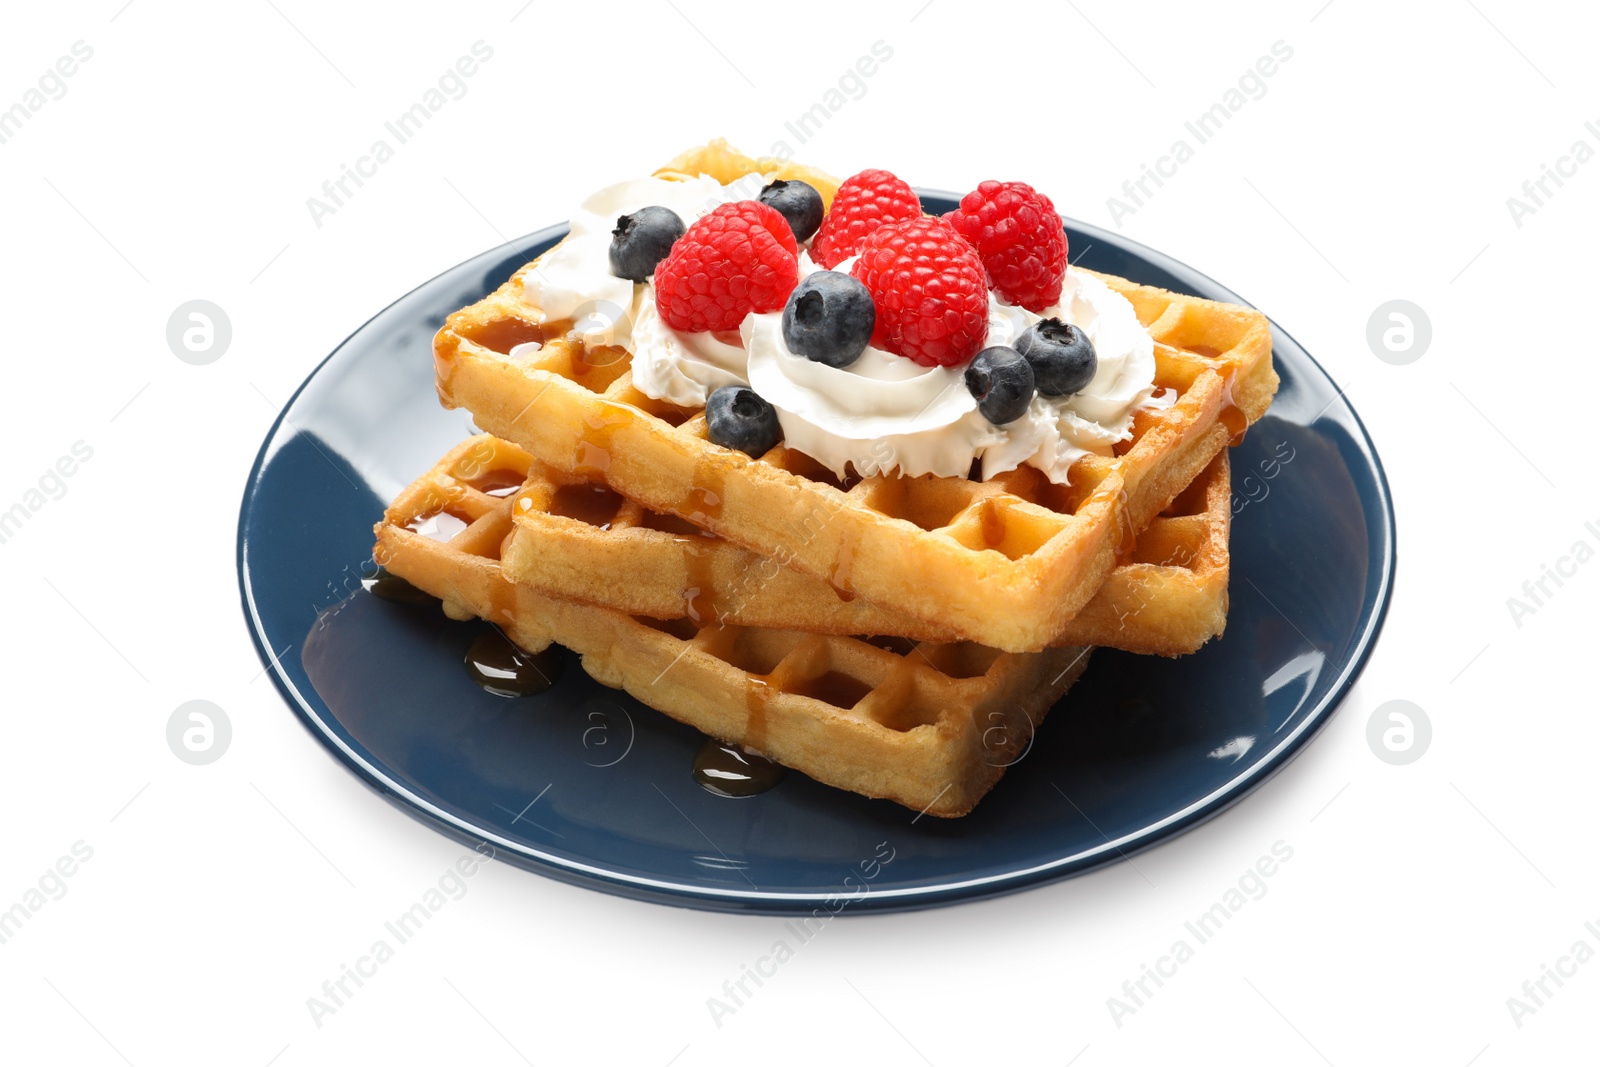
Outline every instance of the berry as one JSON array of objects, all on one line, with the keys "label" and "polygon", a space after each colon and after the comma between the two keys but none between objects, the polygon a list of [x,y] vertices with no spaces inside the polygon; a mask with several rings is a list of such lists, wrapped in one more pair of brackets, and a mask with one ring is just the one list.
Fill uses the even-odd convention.
[{"label": "berry", "polygon": [[1079,327],[1056,318],[1046,318],[1031,326],[1019,336],[1015,346],[1032,367],[1038,390],[1041,394],[1062,396],[1074,394],[1087,386],[1097,372],[1098,360],[1093,344]]},{"label": "berry", "polygon": [[982,264],[975,250],[942,218],[921,216],[881,226],[867,238],[851,271],[871,292],[877,314],[872,344],[925,366],[952,366],[966,361],[982,348],[988,331],[988,296]]},{"label": "berry", "polygon": [[868,169],[848,178],[840,186],[812,244],[811,255],[816,263],[829,269],[858,252],[867,236],[885,223],[919,217],[922,213],[920,200],[907,184],[889,172],[881,169]]},{"label": "berry", "polygon": [[946,216],[963,236],[979,251],[991,286],[1004,301],[1040,313],[1058,302],[1067,265],[1068,244],[1062,223],[1049,198],[1022,182],[985,181],[961,199],[960,206]]},{"label": "berry", "polygon": [[779,211],[789,223],[797,241],[804,241],[816,233],[824,215],[824,207],[821,195],[814,187],[804,181],[794,180],[775,180],[764,187],[758,195],[758,200]]},{"label": "berry", "polygon": [[613,231],[609,255],[611,272],[615,276],[638,282],[648,281],[659,262],[668,255],[673,245],[685,232],[685,224],[675,212],[663,206],[647,206],[633,213],[620,216]]},{"label": "berry", "polygon": [[748,313],[781,310],[798,280],[797,243],[787,221],[773,208],[752,200],[722,204],[695,222],[657,267],[654,276],[657,309],[669,328],[684,332],[736,330]]},{"label": "berry", "polygon": [[784,309],[782,326],[785,343],[792,353],[835,368],[847,367],[858,358],[872,338],[876,317],[872,295],[860,281],[850,275],[832,271],[818,271],[809,275],[796,287]]},{"label": "berry", "polygon": [[718,388],[710,394],[705,408],[709,440],[714,444],[743,451],[753,457],[759,457],[776,446],[781,438],[781,428],[774,407],[748,387],[731,385]]},{"label": "berry", "polygon": [[1001,425],[1018,419],[1027,411],[1035,389],[1034,373],[1029,362],[1010,346],[997,346],[984,349],[974,358],[965,371],[965,383],[977,402],[979,412],[991,423]]}]

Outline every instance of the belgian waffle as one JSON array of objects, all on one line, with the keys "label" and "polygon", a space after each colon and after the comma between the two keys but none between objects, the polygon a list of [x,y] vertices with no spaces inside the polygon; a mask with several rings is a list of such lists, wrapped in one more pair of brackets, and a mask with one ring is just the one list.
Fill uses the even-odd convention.
[{"label": "belgian waffle", "polygon": [[[541,483],[543,474],[520,481],[530,457],[488,437],[465,441],[398,497],[377,527],[376,561],[440,600],[453,618],[481,617],[498,625],[513,642],[533,652],[556,641],[578,653],[588,674],[708,734],[751,748],[819,781],[942,817],[965,815],[1025,750],[1039,721],[1084,669],[1089,649],[1071,647],[1014,655],[968,643],[918,643],[896,638],[863,638],[744,626],[662,621],[553,597],[507,579],[500,565],[501,548],[513,531],[512,502]],[[466,525],[444,541],[417,531],[442,513]]]},{"label": "belgian waffle", "polygon": [[[521,280],[535,260],[485,299],[452,315],[435,339],[437,386],[444,405],[469,409],[479,427],[515,442],[561,472],[599,479],[649,509],[675,516],[832,585],[842,598],[859,597],[970,641],[1018,652],[1042,649],[1085,607],[1141,531],[1235,438],[1264,413],[1276,388],[1268,321],[1255,310],[1193,298],[1103,275],[1103,280],[1129,300],[1156,343],[1156,385],[1177,395],[1170,409],[1138,413],[1130,440],[1109,456],[1085,455],[1070,470],[1070,485],[1055,484],[1028,466],[980,482],[962,478],[878,476],[840,480],[810,457],[780,445],[757,459],[709,443],[703,412],[651,399],[634,387],[626,349],[584,345],[567,322],[545,322],[539,309],[524,302]],[[665,177],[696,168],[727,182],[759,165],[713,144],[674,161]],[[542,344],[535,353],[512,348],[532,340]]]},{"label": "belgian waffle", "polygon": [[[760,558],[677,517],[650,511],[611,490],[602,480],[560,473],[507,442],[485,436],[479,447],[496,468],[528,471],[526,483],[513,502],[514,530],[503,549],[502,568],[510,579],[560,597],[660,619],[687,618],[695,622],[795,629],[814,633],[893,635],[927,641],[957,640],[949,631],[862,599],[842,600],[826,582],[781,565],[780,558]],[[1192,486],[1142,532],[1130,556],[1051,643],[1113,647],[1132,652],[1173,656],[1192,652],[1222,631],[1226,621],[1231,503],[1228,458],[1223,451]]]}]

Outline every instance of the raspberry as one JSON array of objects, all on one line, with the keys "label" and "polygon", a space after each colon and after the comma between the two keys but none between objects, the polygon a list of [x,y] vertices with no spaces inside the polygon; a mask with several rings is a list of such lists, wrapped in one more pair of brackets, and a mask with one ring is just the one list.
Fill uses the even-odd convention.
[{"label": "raspberry", "polygon": [[980,254],[990,285],[1005,302],[1039,313],[1059,302],[1067,261],[1068,246],[1062,223],[1049,198],[1022,182],[985,181],[962,199],[959,207],[945,216]]},{"label": "raspberry", "polygon": [[810,255],[815,262],[828,270],[857,253],[866,237],[885,223],[918,217],[923,213],[919,199],[907,184],[886,170],[867,169],[845,180],[836,193],[831,207],[814,238]]},{"label": "raspberry", "polygon": [[656,306],[663,320],[673,329],[684,332],[736,330],[749,312],[781,311],[798,281],[797,245],[790,225],[778,211],[755,200],[722,204],[692,224],[657,267],[654,276]]},{"label": "raspberry", "polygon": [[973,247],[943,218],[921,216],[881,226],[867,237],[851,273],[872,293],[877,318],[872,344],[925,366],[952,366],[968,360],[983,347],[988,331],[988,295],[982,262]]}]

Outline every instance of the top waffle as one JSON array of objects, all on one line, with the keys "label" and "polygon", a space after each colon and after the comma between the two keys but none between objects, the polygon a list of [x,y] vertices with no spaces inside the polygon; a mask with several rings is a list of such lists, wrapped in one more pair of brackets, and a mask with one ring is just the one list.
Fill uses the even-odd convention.
[{"label": "top waffle", "polygon": [[[1175,294],[1107,276],[1105,282],[1129,300],[1156,343],[1156,385],[1177,394],[1171,408],[1137,414],[1132,437],[1107,456],[1085,455],[1071,468],[1069,485],[1056,484],[1028,466],[983,481],[931,476],[836,477],[812,458],[780,445],[757,459],[709,442],[703,412],[651,399],[634,387],[627,350],[586,346],[568,333],[573,323],[550,320],[523,300],[521,278],[531,263],[485,299],[451,316],[434,341],[439,394],[445,405],[466,407],[482,429],[509,439],[560,471],[601,480],[649,509],[676,515],[760,555],[782,556],[791,567],[826,580],[845,598],[858,595],[976,642],[1015,652],[1044,648],[1095,593],[1119,557],[1131,551],[1137,534],[1193,480],[1226,444],[1264,413],[1276,388],[1267,320],[1254,310]],[[726,183],[760,163],[734,160],[713,145],[674,162],[672,171],[694,167]],[[530,340],[542,343],[536,352],[511,350]]]}]

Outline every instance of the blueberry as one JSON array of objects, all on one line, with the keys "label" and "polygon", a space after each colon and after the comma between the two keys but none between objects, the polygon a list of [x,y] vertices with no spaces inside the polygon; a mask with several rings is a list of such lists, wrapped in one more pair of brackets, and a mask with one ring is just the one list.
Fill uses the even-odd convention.
[{"label": "blueberry", "polygon": [[821,194],[808,183],[796,180],[775,180],[764,187],[758,195],[758,200],[778,211],[788,222],[798,243],[808,239],[818,230],[825,212]]},{"label": "blueberry", "polygon": [[807,276],[792,292],[783,312],[782,327],[785,342],[791,353],[840,369],[854,363],[871,340],[875,324],[875,309],[871,294],[862,282],[850,275],[834,271],[817,271]]},{"label": "blueberry", "polygon": [[1071,395],[1087,386],[1097,372],[1098,360],[1092,341],[1075,325],[1063,322],[1057,318],[1046,318],[1031,326],[1018,338],[1015,347],[1032,367],[1038,390],[1041,394],[1058,396]]},{"label": "blueberry", "polygon": [[978,403],[978,411],[991,423],[1001,425],[1018,419],[1027,411],[1035,388],[1034,371],[1028,360],[1011,347],[995,346],[984,349],[972,359],[965,372],[966,385]]},{"label": "blueberry", "polygon": [[619,216],[610,247],[610,266],[612,275],[638,282],[649,281],[660,261],[666,257],[675,241],[686,233],[686,228],[681,218],[670,209],[660,206],[647,206],[631,214]]},{"label": "blueberry", "polygon": [[709,438],[714,444],[743,451],[754,457],[759,457],[778,444],[782,432],[774,407],[746,386],[724,386],[712,392],[707,401],[706,412]]}]

